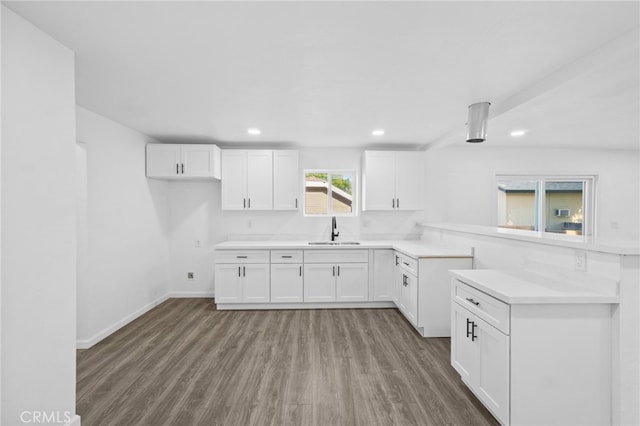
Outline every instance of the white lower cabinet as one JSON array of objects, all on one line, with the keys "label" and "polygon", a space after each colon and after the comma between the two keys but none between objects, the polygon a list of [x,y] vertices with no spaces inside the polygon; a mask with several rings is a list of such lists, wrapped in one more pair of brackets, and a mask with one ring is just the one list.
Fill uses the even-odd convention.
[{"label": "white lower cabinet", "polygon": [[239,251],[231,250],[218,253],[215,268],[215,299],[217,304],[252,303],[264,303],[270,301],[270,276],[269,251]]},{"label": "white lower cabinet", "polygon": [[271,303],[297,303],[303,301],[303,269],[302,264],[271,264]]},{"label": "white lower cabinet", "polygon": [[[578,301],[564,301],[559,295],[562,291],[555,290],[547,297],[531,296],[531,300],[526,300],[517,289],[512,291],[520,296],[518,302],[506,303],[476,288],[472,279],[467,284],[454,277],[451,287],[451,364],[460,375],[463,381],[492,414],[504,425],[611,425],[611,332],[613,308],[611,302],[599,301],[589,302],[583,294]],[[475,276],[473,272],[454,271],[458,277]],[[482,283],[483,288],[491,288],[488,281]],[[502,282],[497,285],[504,289],[506,285]]]},{"label": "white lower cabinet", "polygon": [[336,289],[336,299],[340,302],[347,302],[368,301],[368,263],[344,263],[342,264],[337,264]]},{"label": "white lower cabinet", "polygon": [[508,423],[509,409],[509,337],[457,304],[453,304],[452,309],[451,363],[460,375],[462,379],[472,390],[476,395],[502,423]]},{"label": "white lower cabinet", "polygon": [[335,265],[331,264],[304,264],[304,271],[305,282],[304,289],[304,302],[332,302],[336,301],[336,290]]},{"label": "white lower cabinet", "polygon": [[344,263],[342,264],[305,264],[304,269],[305,282],[304,287],[304,302],[333,302],[368,301],[368,263]]},{"label": "white lower cabinet", "polygon": [[424,337],[449,337],[451,332],[450,291],[450,278],[447,272],[452,269],[460,270],[472,268],[472,257],[459,255],[448,257],[440,255],[429,257],[414,258],[396,250],[393,254],[392,264],[393,270],[393,301],[410,323],[414,325],[420,334]]},{"label": "white lower cabinet", "polygon": [[417,276],[411,273],[406,269],[401,266],[396,269],[397,276],[396,281],[398,287],[396,291],[397,295],[397,304],[399,309],[414,326],[417,326],[418,322],[418,283]]},{"label": "white lower cabinet", "polygon": [[216,264],[215,269],[215,299],[216,303],[242,303],[242,274],[241,265],[233,264]]},{"label": "white lower cabinet", "polygon": [[269,283],[269,264],[218,264],[215,269],[216,285],[216,303],[260,303],[269,302],[270,298],[269,292],[270,288]]},{"label": "white lower cabinet", "polygon": [[373,282],[373,292],[371,301],[389,301],[394,300],[394,289],[393,285],[395,276],[394,269],[394,252],[390,249],[378,249],[373,251],[373,274],[372,278]]}]

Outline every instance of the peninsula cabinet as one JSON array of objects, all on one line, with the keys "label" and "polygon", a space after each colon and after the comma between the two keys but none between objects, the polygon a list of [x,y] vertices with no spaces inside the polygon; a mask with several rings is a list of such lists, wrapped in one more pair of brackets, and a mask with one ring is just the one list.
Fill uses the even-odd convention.
[{"label": "peninsula cabinet", "polygon": [[270,280],[269,251],[226,251],[218,254],[215,267],[215,295],[216,303],[268,303],[270,299]]},{"label": "peninsula cabinet", "polygon": [[222,150],[221,196],[221,209],[226,210],[273,210],[273,151],[269,150]]},{"label": "peninsula cabinet", "polygon": [[221,151],[216,145],[204,144],[146,144],[146,176],[150,178],[173,179],[177,180],[193,178],[202,179],[221,179]]},{"label": "peninsula cabinet", "polygon": [[451,298],[451,363],[465,384],[503,425],[611,425],[611,322],[617,295],[608,296],[600,292],[589,294],[575,285],[567,285],[564,289],[556,283],[535,284],[498,271],[477,270],[473,271],[452,271]]},{"label": "peninsula cabinet", "polygon": [[421,185],[423,178],[423,157],[420,152],[400,151],[364,151],[363,156],[362,168],[363,178],[363,210],[392,211],[413,211],[422,209],[421,194]]}]

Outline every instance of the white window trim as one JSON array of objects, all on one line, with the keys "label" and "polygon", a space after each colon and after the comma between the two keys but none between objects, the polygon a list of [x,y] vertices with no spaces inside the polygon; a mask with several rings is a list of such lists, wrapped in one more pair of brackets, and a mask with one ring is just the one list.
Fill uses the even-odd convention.
[{"label": "white window trim", "polygon": [[[494,173],[493,211],[492,218],[493,224],[500,233],[527,236],[536,236],[548,239],[582,241],[593,238],[596,234],[596,201],[597,174],[569,174],[565,175],[541,173],[537,174],[499,173]],[[499,181],[508,179],[519,180],[531,180],[540,182],[539,200],[536,201],[537,207],[536,215],[537,221],[538,231],[533,231],[503,228],[498,226],[498,213],[497,208],[498,202],[496,189]],[[546,227],[546,222],[545,207],[546,197],[542,195],[545,193],[545,185],[547,181],[570,181],[574,182],[578,181],[582,181],[584,185],[583,194],[583,212],[582,235],[575,235],[561,234],[545,231]]]},{"label": "white window trim", "polygon": [[[359,191],[358,180],[358,171],[354,169],[304,169],[302,175],[302,179],[304,192],[303,201],[303,216],[312,218],[315,217],[319,217],[324,218],[333,216],[340,217],[356,217],[358,210],[358,195]],[[327,173],[328,175],[341,174],[349,174],[353,176],[352,212],[350,213],[333,212],[331,208],[331,203],[328,201],[328,213],[324,214],[306,214],[306,173]],[[331,184],[328,187],[328,200],[332,199],[332,193]]]}]

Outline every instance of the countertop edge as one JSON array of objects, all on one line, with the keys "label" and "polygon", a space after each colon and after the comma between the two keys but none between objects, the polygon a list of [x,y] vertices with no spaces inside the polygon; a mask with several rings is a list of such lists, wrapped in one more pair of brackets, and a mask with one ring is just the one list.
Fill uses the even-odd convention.
[{"label": "countertop edge", "polygon": [[[620,299],[618,295],[605,294],[601,293],[593,292],[589,294],[588,290],[579,294],[555,295],[510,296],[476,279],[469,277],[469,273],[488,270],[450,270],[449,275],[476,289],[505,303],[512,305],[537,304],[616,304],[620,303]],[[510,275],[498,270],[494,270],[496,274],[502,274],[506,277]],[[537,283],[529,281],[534,286],[539,286]],[[525,277],[522,281],[527,281]]]}]

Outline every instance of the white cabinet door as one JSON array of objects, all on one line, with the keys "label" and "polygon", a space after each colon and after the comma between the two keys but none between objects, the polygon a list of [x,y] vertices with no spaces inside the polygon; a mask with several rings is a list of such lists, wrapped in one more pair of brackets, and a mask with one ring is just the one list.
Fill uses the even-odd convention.
[{"label": "white cabinet door", "polygon": [[418,308],[418,282],[417,277],[409,273],[405,273],[406,278],[405,293],[405,306],[407,319],[413,324],[417,326]]},{"label": "white cabinet door", "polygon": [[303,301],[303,277],[301,264],[271,264],[271,303],[291,303]]},{"label": "white cabinet door", "polygon": [[373,283],[373,296],[372,300],[377,301],[393,301],[394,266],[394,261],[395,259],[393,250],[374,250]]},{"label": "white cabinet door", "polygon": [[273,152],[273,210],[297,210],[299,205],[300,187],[302,179],[299,169],[298,151],[294,150],[277,150]]},{"label": "white cabinet door", "polygon": [[218,147],[214,145],[196,144],[181,145],[181,174],[185,177],[208,177],[220,179],[220,172],[219,167],[220,157],[220,151]]},{"label": "white cabinet door", "polygon": [[451,363],[463,380],[474,392],[490,411],[504,424],[509,424],[509,394],[510,390],[509,375],[509,352],[510,338],[500,331],[461,306],[454,302],[452,308]]},{"label": "white cabinet door", "polygon": [[247,153],[247,181],[247,209],[254,210],[273,210],[273,151],[269,150],[249,150]]},{"label": "white cabinet door", "polygon": [[245,210],[247,202],[246,197],[247,180],[247,151],[241,150],[222,150],[221,196],[221,208],[224,210]]},{"label": "white cabinet door", "polygon": [[452,303],[452,319],[451,342],[451,363],[454,368],[460,375],[463,381],[471,386],[478,374],[479,370],[479,348],[470,338],[471,334],[472,316],[468,311],[456,303]]},{"label": "white cabinet door", "polygon": [[217,304],[224,303],[242,303],[242,265],[234,264],[217,264],[215,267],[215,301]]},{"label": "white cabinet door", "polygon": [[171,144],[146,144],[146,177],[167,178],[173,178],[178,176],[181,170],[180,166],[181,160],[180,146]]},{"label": "white cabinet door", "polygon": [[268,264],[247,264],[242,266],[243,270],[243,303],[268,303],[270,300],[270,269]]},{"label": "white cabinet door", "polygon": [[336,267],[332,264],[304,264],[304,302],[336,302]]},{"label": "white cabinet door", "polygon": [[337,278],[336,285],[336,297],[337,301],[368,301],[368,263],[343,263],[336,265]]},{"label": "white cabinet door", "polygon": [[395,153],[390,151],[365,151],[364,155],[363,170],[363,210],[394,210],[395,204]]},{"label": "white cabinet door", "polygon": [[394,264],[393,271],[393,284],[392,282],[393,290],[393,300],[396,306],[400,309],[402,290],[402,274],[400,264],[400,259],[398,253],[394,251],[394,256],[393,260]]},{"label": "white cabinet door", "polygon": [[474,321],[476,337],[475,342],[479,348],[479,373],[476,383],[477,389],[476,394],[493,413],[505,424],[509,424],[509,395],[510,391],[509,374],[509,337],[480,319]]},{"label": "white cabinet door", "polygon": [[395,179],[396,209],[408,211],[422,209],[422,204],[421,199],[422,193],[421,189],[424,175],[423,170],[423,156],[418,152],[396,152]]}]

